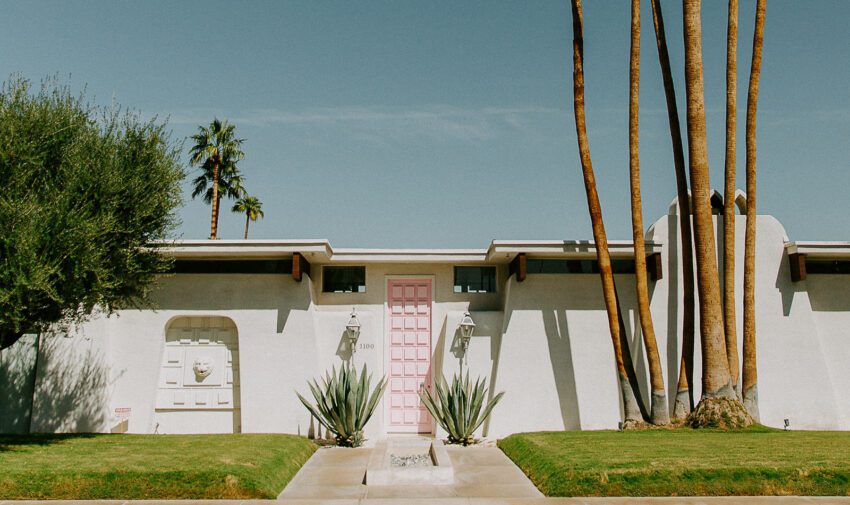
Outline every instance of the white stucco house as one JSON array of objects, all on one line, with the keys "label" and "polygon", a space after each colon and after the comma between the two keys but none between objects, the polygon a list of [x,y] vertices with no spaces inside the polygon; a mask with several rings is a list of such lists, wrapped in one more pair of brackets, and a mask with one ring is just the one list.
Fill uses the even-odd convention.
[{"label": "white stucco house", "polygon": [[[437,372],[450,376],[460,370],[488,377],[495,390],[506,393],[484,430],[490,438],[529,430],[616,429],[622,414],[593,241],[547,240],[494,240],[483,249],[343,249],[322,240],[186,240],[168,247],[176,259],[175,274],[159,279],[150,309],[121,311],[110,317],[96,317],[67,335],[24,339],[0,355],[0,432],[90,432],[173,433],[274,432],[314,435],[316,426],[294,392],[307,393],[306,381],[348,360],[389,378],[388,389],[365,435],[372,440],[393,433],[435,433],[433,422],[418,402],[417,389],[431,384]],[[762,423],[780,428],[786,418],[794,429],[850,429],[850,242],[792,242],[776,218],[759,215],[756,280],[759,387]],[[671,410],[678,374],[682,314],[678,219],[675,200],[668,213],[648,229],[646,254],[650,256],[651,304]],[[618,291],[636,370],[647,399],[648,374],[636,308],[632,243],[627,241],[610,242]],[[744,217],[737,216],[737,292],[742,294]],[[467,310],[476,326],[465,353],[461,344],[459,325]],[[361,326],[353,354],[346,330],[353,309]],[[697,344],[695,394],[699,399],[699,349]],[[743,313],[740,294],[737,313]]]}]

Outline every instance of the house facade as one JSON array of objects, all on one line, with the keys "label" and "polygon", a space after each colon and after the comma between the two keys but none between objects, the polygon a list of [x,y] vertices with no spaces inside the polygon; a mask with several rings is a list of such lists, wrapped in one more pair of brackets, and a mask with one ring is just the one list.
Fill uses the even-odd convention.
[{"label": "house facade", "polygon": [[[392,433],[437,433],[434,423],[417,398],[419,387],[431,387],[436,377],[461,372],[487,377],[492,391],[506,391],[482,433],[491,438],[524,431],[616,428],[622,417],[615,366],[592,241],[537,240],[521,241],[494,240],[485,249],[439,250],[340,249],[323,240],[178,241],[167,248],[176,258],[174,273],[157,281],[152,307],[97,317],[64,335],[28,336],[0,355],[0,432],[256,433],[277,432],[316,436],[318,427],[294,393],[308,394],[307,381],[347,362],[389,379],[387,390],[365,434],[372,441]],[[850,242],[791,242],[775,217],[759,215],[756,254],[756,316],[761,422],[780,428],[787,418],[792,429],[850,429]],[[671,412],[679,370],[682,316],[682,272],[675,200],[668,213],[647,232],[651,306]],[[645,403],[649,400],[648,369],[637,317],[632,242],[614,240],[609,244],[628,341]],[[736,217],[738,322],[741,335],[744,217]],[[476,326],[466,346],[460,325],[467,311]],[[694,396],[699,400],[700,352],[696,345]],[[347,327],[353,315],[361,327],[354,343]],[[715,216],[719,231],[723,218]]]}]

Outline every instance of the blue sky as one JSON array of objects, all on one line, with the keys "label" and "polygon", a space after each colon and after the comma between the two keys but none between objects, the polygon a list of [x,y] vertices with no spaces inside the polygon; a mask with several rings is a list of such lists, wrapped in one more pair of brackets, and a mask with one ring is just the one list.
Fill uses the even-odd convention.
[{"label": "blue sky", "polygon": [[[54,74],[104,105],[113,100],[152,116],[167,117],[176,138],[184,138],[215,116],[231,120],[245,139],[247,188],[265,203],[265,219],[251,226],[251,238],[329,238],[337,247],[483,247],[493,238],[591,238],[573,124],[571,78],[571,28],[568,1],[477,1],[123,2],[12,2],[0,0],[0,77],[16,73],[36,81]],[[850,2],[772,0],[768,6],[758,122],[759,212],[776,215],[795,240],[850,240],[850,32]],[[627,132],[629,5],[627,0],[585,2],[587,111],[590,141],[606,225],[611,238],[630,238]],[[643,2],[641,109],[641,158],[645,226],[664,214],[675,192],[668,125],[648,1]],[[725,91],[725,2],[709,0],[703,6],[706,100],[712,185],[722,187]],[[744,126],[755,1],[740,1],[738,187],[744,187]],[[681,3],[663,1],[680,106],[683,115]],[[204,238],[209,234],[209,208],[186,194],[179,237]],[[244,217],[226,211],[222,216],[220,238],[241,238]]]}]

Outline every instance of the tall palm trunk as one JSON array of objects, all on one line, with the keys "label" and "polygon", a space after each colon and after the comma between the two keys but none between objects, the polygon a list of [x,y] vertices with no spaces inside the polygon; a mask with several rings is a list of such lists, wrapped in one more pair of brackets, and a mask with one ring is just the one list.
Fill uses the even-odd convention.
[{"label": "tall palm trunk", "polygon": [[724,206],[723,228],[724,234],[723,268],[724,276],[724,313],[727,361],[733,388],[740,395],[738,380],[739,376],[739,363],[737,341],[737,326],[735,292],[735,221],[736,150],[737,41],[738,35],[738,0],[729,0],[728,7],[727,41],[726,94],[726,142],[725,165]]},{"label": "tall palm trunk", "polygon": [[211,228],[210,239],[213,240],[217,239],[217,225],[218,221],[220,204],[219,199],[219,189],[220,163],[216,157],[213,162],[212,198],[211,207],[212,205],[211,220]]},{"label": "tall palm trunk", "polygon": [[681,250],[683,297],[682,351],[677,390],[673,414],[675,418],[684,418],[694,407],[693,395],[690,386],[693,381],[694,318],[695,301],[692,239],[688,182],[685,168],[684,153],[678,110],[667,45],[660,0],[651,0],[653,21],[665,93],[672,142],[679,211],[679,225],[681,232]]},{"label": "tall palm trunk", "polygon": [[704,103],[704,89],[701,35],[701,0],[684,0],[685,75],[687,102],[687,123],[690,179],[693,204],[697,270],[697,284],[699,296],[701,346],[702,352],[702,398],[736,398],[731,383],[726,355],[721,301],[710,200],[710,188]]},{"label": "tall palm trunk", "polygon": [[746,144],[746,184],[747,196],[746,219],[744,275],[744,316],[743,339],[743,370],[742,387],[744,404],[753,419],[759,420],[757,377],[755,311],[755,258],[756,234],[756,120],[758,93],[764,32],[765,0],[757,0],[755,27],[753,39],[753,51],[747,103]]},{"label": "tall palm trunk", "polygon": [[244,239],[248,239],[248,233],[250,220],[250,216],[251,216],[250,212],[246,212],[246,222],[245,226]]},{"label": "tall palm trunk", "polygon": [[640,181],[639,136],[639,98],[640,76],[640,0],[631,0],[631,33],[629,95],[629,143],[630,165],[630,192],[636,280],[636,291],[641,328],[649,366],[651,390],[651,407],[650,422],[657,425],[670,423],[663,376],[653,323],[649,305],[648,282],[642,212]]},{"label": "tall palm trunk", "polygon": [[629,421],[640,421],[643,417],[625,366],[621,338],[620,319],[614,282],[603,219],[595,182],[586,130],[583,64],[583,25],[581,0],[571,0],[573,28],[573,87],[575,118],[578,144],[588,206],[597,253],[610,334],[612,339],[620,388],[624,407],[625,419]]}]

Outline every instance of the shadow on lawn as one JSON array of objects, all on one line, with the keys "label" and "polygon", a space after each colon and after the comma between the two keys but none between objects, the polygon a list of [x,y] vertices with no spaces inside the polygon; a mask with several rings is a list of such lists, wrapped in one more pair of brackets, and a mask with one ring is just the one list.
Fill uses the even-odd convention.
[{"label": "shadow on lawn", "polygon": [[81,434],[30,434],[8,435],[0,435],[0,452],[15,451],[26,447],[39,446],[46,446],[63,442],[68,440],[92,438],[98,436],[105,436],[91,433],[83,433]]}]

